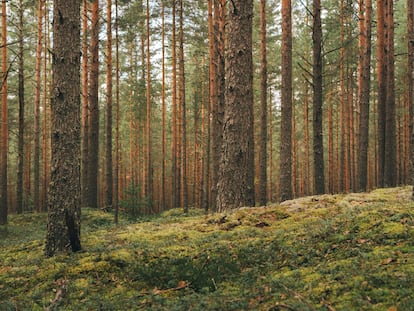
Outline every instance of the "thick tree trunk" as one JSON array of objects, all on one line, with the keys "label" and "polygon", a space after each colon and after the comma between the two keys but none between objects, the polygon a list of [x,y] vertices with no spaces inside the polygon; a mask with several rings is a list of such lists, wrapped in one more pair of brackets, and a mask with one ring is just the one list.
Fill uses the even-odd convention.
[{"label": "thick tree trunk", "polygon": [[217,200],[217,209],[222,211],[243,206],[254,206],[255,202],[254,183],[254,150],[253,127],[253,73],[252,50],[252,32],[253,0],[235,0],[230,3],[228,15],[228,52],[226,56],[226,91],[225,95],[226,101],[224,119],[223,146],[219,176]]},{"label": "thick tree trunk", "polygon": [[80,115],[79,111],[80,103],[80,0],[69,1],[59,0],[54,0],[53,29],[53,76],[51,100],[52,118],[52,155],[51,178],[49,197],[49,210],[46,243],[45,253],[47,257],[53,256],[69,247],[74,251],[81,250],[80,235]]},{"label": "thick tree trunk", "polygon": [[321,5],[320,0],[313,0],[313,33],[312,37],[313,41],[313,140],[314,162],[314,178],[315,194],[323,194],[325,190],[324,171],[323,137],[323,117],[322,104],[323,100],[322,83],[323,62],[322,59],[322,36],[321,13]]},{"label": "thick tree trunk", "polygon": [[280,200],[283,201],[288,200],[292,198],[292,116],[292,32],[291,9],[291,0],[283,0],[282,3],[282,83],[281,114],[280,151]]}]

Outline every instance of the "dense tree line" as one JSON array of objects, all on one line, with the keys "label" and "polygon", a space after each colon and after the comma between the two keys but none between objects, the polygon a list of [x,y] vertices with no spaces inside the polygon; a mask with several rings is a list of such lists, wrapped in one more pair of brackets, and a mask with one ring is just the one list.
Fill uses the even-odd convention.
[{"label": "dense tree line", "polygon": [[[283,200],[315,193],[362,191],[378,187],[412,183],[413,135],[413,1],[370,0],[312,1],[240,1],[211,0],[207,1],[115,1],[83,0],[71,9],[79,12],[79,48],[79,83],[71,77],[67,79],[79,85],[79,136],[80,206],[126,211],[136,215],[153,213],[170,208],[195,206],[213,211]],[[56,106],[61,96],[56,87],[58,53],[56,19],[62,19],[58,1],[42,0],[20,0],[14,3],[2,1],[1,36],[2,63],[1,106],[1,194],[0,207],[1,223],[7,223],[7,212],[53,210],[55,177],[57,149],[55,127],[72,119],[65,115],[62,121],[56,119],[61,112]],[[77,121],[71,121],[70,129],[77,128]],[[73,167],[77,165],[77,155],[73,155]]]}]

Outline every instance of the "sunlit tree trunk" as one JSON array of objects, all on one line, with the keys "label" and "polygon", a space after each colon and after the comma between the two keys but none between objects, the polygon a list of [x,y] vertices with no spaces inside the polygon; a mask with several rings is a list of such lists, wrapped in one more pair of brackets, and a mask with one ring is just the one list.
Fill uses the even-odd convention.
[{"label": "sunlit tree trunk", "polygon": [[0,164],[1,162],[0,173],[1,186],[0,193],[0,225],[5,225],[8,221],[8,178],[7,174],[8,160],[8,80],[7,47],[7,12],[6,1],[2,1],[1,30],[1,49],[2,53],[1,60],[2,64],[1,87],[1,137]]},{"label": "sunlit tree trunk", "polygon": [[[260,146],[260,150],[259,154],[260,158],[259,163],[260,161],[259,200],[259,204],[262,206],[266,205],[267,201],[267,153],[267,142],[268,138],[267,131],[267,84],[267,64],[266,25],[266,0],[260,0],[260,10],[261,28],[260,32],[261,38],[261,96],[260,100],[261,102],[261,127]],[[282,5],[286,2],[290,1],[283,1]]]},{"label": "sunlit tree trunk", "polygon": [[52,64],[53,76],[51,100],[52,118],[52,155],[51,180],[49,194],[49,209],[46,242],[45,253],[47,257],[53,256],[69,247],[75,252],[81,249],[80,236],[80,113],[79,109],[80,105],[80,0],[69,1],[54,0],[53,27],[53,60]]},{"label": "sunlit tree trunk", "polygon": [[323,118],[322,103],[323,99],[322,86],[322,74],[323,70],[322,51],[322,36],[321,13],[321,4],[320,0],[313,0],[313,33],[312,37],[313,41],[313,88],[313,140],[314,162],[314,178],[315,194],[323,194],[325,190],[324,171],[323,137],[323,123],[322,116]]},{"label": "sunlit tree trunk", "polygon": [[280,150],[280,200],[283,201],[288,200],[292,198],[292,126],[292,31],[291,8],[291,0],[283,0],[282,3],[282,78],[281,101],[281,113]]},{"label": "sunlit tree trunk", "polygon": [[254,206],[255,202],[254,183],[254,149],[253,126],[253,71],[252,48],[252,32],[253,0],[234,0],[229,4],[228,19],[228,49],[226,55],[226,85],[223,142],[223,148],[220,166],[217,199],[217,205],[218,211],[222,211],[243,206]]}]

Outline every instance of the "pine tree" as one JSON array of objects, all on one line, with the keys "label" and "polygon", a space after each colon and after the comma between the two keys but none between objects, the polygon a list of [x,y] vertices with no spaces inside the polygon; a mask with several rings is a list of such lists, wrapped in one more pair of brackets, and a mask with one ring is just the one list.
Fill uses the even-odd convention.
[{"label": "pine tree", "polygon": [[282,0],[282,74],[281,107],[282,113],[280,137],[280,200],[282,201],[292,199],[292,103],[292,32],[291,9],[291,0]]},{"label": "pine tree", "polygon": [[323,114],[322,105],[323,101],[322,84],[323,61],[322,60],[322,35],[321,12],[321,4],[320,0],[313,0],[313,33],[312,37],[313,41],[313,72],[312,76],[313,92],[313,140],[314,162],[314,185],[316,194],[321,194],[325,192],[324,169],[323,135]]},{"label": "pine tree", "polygon": [[73,252],[79,251],[81,247],[80,238],[80,114],[79,110],[80,104],[80,0],[69,1],[61,0],[54,0],[53,21],[53,60],[52,64],[53,76],[51,100],[52,118],[52,153],[51,182],[49,192],[49,210],[45,252],[46,256],[51,257],[64,250],[69,246]]},{"label": "pine tree", "polygon": [[223,142],[223,147],[220,165],[217,199],[217,205],[218,211],[222,211],[243,206],[254,206],[255,202],[254,183],[254,150],[253,127],[253,72],[252,49],[252,30],[253,0],[235,0],[230,3],[228,14],[228,52],[226,56],[226,85]]},{"label": "pine tree", "polygon": [[1,138],[0,161],[0,209],[0,225],[5,225],[8,221],[8,148],[8,70],[9,72],[7,61],[7,10],[6,1],[2,1],[1,20],[1,24],[2,28],[1,33],[1,49],[2,53],[1,60],[2,65],[1,66],[2,70],[1,79]]}]

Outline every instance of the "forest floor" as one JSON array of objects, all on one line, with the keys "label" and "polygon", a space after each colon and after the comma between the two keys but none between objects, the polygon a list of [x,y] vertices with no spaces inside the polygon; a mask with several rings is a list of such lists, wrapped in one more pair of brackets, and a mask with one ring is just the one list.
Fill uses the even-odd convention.
[{"label": "forest floor", "polygon": [[414,310],[414,203],[410,201],[411,187],[374,190],[370,193],[313,196],[259,208],[245,208],[226,214],[203,215],[203,211],[194,209],[186,216],[177,208],[152,217],[133,222],[124,218],[118,227],[113,226],[113,214],[87,209],[82,212],[82,236],[83,250],[74,254],[63,254],[53,258],[44,258],[44,243],[46,224],[46,214],[24,214],[10,217],[10,225],[0,230],[0,310],[270,310],[388,310]]}]

